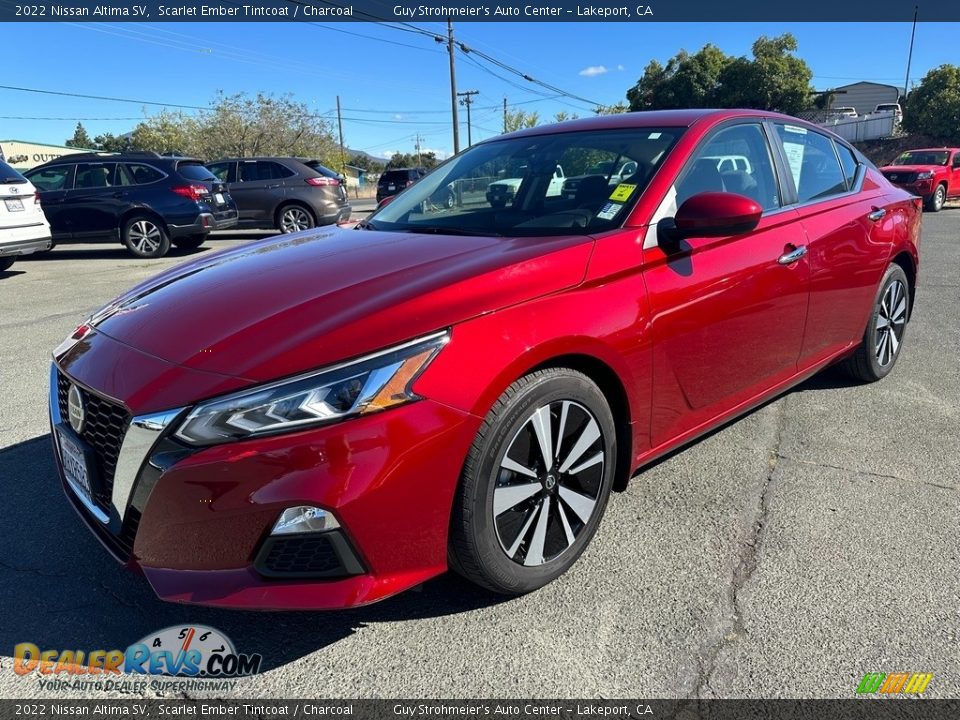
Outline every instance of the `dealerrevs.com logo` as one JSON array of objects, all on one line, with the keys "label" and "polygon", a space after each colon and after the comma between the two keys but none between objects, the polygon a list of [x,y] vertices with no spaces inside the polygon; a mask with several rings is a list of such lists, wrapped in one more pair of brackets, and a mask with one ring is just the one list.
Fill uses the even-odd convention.
[{"label": "dealerrevs.com logo", "polygon": [[[226,635],[211,627],[195,625],[169,627],[147,636],[123,650],[42,649],[33,643],[26,642],[15,645],[13,669],[19,675],[35,674],[45,679],[44,686],[50,689],[87,689],[120,690],[147,684],[133,680],[138,676],[158,676],[206,681],[224,680],[253,675],[259,671],[262,660],[261,654],[239,653]],[[193,686],[220,690],[214,682]],[[181,685],[164,683],[164,689],[176,689]],[[151,682],[151,688],[160,689],[160,684]]]}]

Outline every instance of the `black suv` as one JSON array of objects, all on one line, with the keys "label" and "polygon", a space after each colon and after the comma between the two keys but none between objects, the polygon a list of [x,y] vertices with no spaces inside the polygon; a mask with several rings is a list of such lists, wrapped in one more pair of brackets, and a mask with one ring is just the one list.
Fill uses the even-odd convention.
[{"label": "black suv", "polygon": [[378,181],[376,199],[379,204],[384,198],[393,196],[415,183],[419,179],[426,175],[428,171],[424,168],[402,168],[386,170],[381,176]]},{"label": "black suv", "polygon": [[83,242],[101,239],[120,241],[136,256],[153,258],[165,256],[172,244],[182,248],[197,248],[204,242],[211,231],[234,227],[238,219],[237,207],[224,186],[196,159],[160,155],[156,153],[137,152],[117,154],[84,153],[63,156],[25,172],[26,176],[40,192],[40,203],[50,225],[54,244],[66,241]]},{"label": "black suv", "polygon": [[348,220],[352,209],[348,201],[344,179],[336,173],[313,160],[289,157],[255,157],[251,158],[228,158],[209,163],[207,167],[221,182],[225,182],[239,209],[239,222],[242,227],[276,229],[289,233]]}]

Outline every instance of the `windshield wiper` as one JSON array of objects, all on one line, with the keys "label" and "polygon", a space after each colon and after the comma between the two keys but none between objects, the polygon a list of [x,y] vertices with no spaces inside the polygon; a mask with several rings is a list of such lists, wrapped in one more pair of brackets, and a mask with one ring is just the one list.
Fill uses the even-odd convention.
[{"label": "windshield wiper", "polygon": [[434,226],[412,226],[402,230],[402,232],[429,234],[471,236],[481,236],[502,237],[502,234],[493,231],[483,230],[472,230],[456,227]]}]

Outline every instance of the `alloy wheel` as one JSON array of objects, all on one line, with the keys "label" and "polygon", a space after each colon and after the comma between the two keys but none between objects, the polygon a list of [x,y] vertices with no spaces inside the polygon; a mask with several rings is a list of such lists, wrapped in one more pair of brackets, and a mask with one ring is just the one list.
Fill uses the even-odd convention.
[{"label": "alloy wheel", "polygon": [[291,233],[309,229],[312,225],[312,220],[308,213],[304,209],[297,207],[292,207],[285,209],[281,216],[281,230],[285,233]]},{"label": "alloy wheel", "polygon": [[598,507],[604,478],[605,446],[601,427],[594,415],[583,405],[569,400],[559,400],[537,408],[521,426],[509,444],[500,464],[493,493],[493,521],[501,549],[514,562],[528,567],[542,565],[561,556],[570,548],[587,525]]},{"label": "alloy wheel", "polygon": [[946,194],[943,185],[939,185],[936,190],[933,202],[934,209],[938,210],[942,208],[945,203],[945,196]]},{"label": "alloy wheel", "polygon": [[161,245],[163,238],[162,232],[159,227],[150,221],[146,220],[138,220],[131,225],[128,234],[130,245],[139,253],[145,255],[150,255],[156,252]]},{"label": "alloy wheel", "polygon": [[875,346],[875,354],[877,361],[881,367],[885,367],[895,359],[899,351],[903,337],[907,315],[907,298],[905,286],[898,279],[888,286],[882,298],[876,321]]}]

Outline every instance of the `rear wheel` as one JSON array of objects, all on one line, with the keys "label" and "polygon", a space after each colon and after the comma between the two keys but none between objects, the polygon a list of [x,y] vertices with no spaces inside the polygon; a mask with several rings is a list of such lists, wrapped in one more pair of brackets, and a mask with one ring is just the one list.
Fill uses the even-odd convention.
[{"label": "rear wheel", "polygon": [[534,372],[511,385],[486,417],[469,452],[453,510],[449,553],[451,567],[474,583],[503,594],[520,594],[536,590],[562,575],[577,560],[591,540],[606,507],[616,468],[616,435],[612,413],[600,389],[587,376],[569,369],[555,368]]},{"label": "rear wheel", "polygon": [[946,190],[945,186],[941,184],[937,188],[934,193],[928,201],[925,207],[931,212],[939,212],[944,206],[946,199]]},{"label": "rear wheel", "polygon": [[902,268],[893,263],[886,272],[860,346],[854,354],[846,361],[845,368],[850,375],[864,382],[872,382],[882,379],[893,369],[902,347],[910,309],[909,282]]},{"label": "rear wheel", "polygon": [[0,272],[3,272],[9,269],[14,263],[16,259],[16,256],[12,256],[5,258],[0,258]]},{"label": "rear wheel", "polygon": [[156,258],[163,257],[169,251],[171,243],[166,231],[160,223],[152,218],[144,216],[135,216],[126,221],[123,227],[122,234],[123,241],[128,250],[137,257],[150,258]]},{"label": "rear wheel", "polygon": [[285,205],[278,212],[278,228],[285,233],[290,233],[297,232],[315,227],[316,223],[312,213],[304,207],[299,205]]},{"label": "rear wheel", "polygon": [[207,232],[202,234],[192,235],[172,240],[173,245],[181,249],[195,249],[200,247],[208,238]]}]

